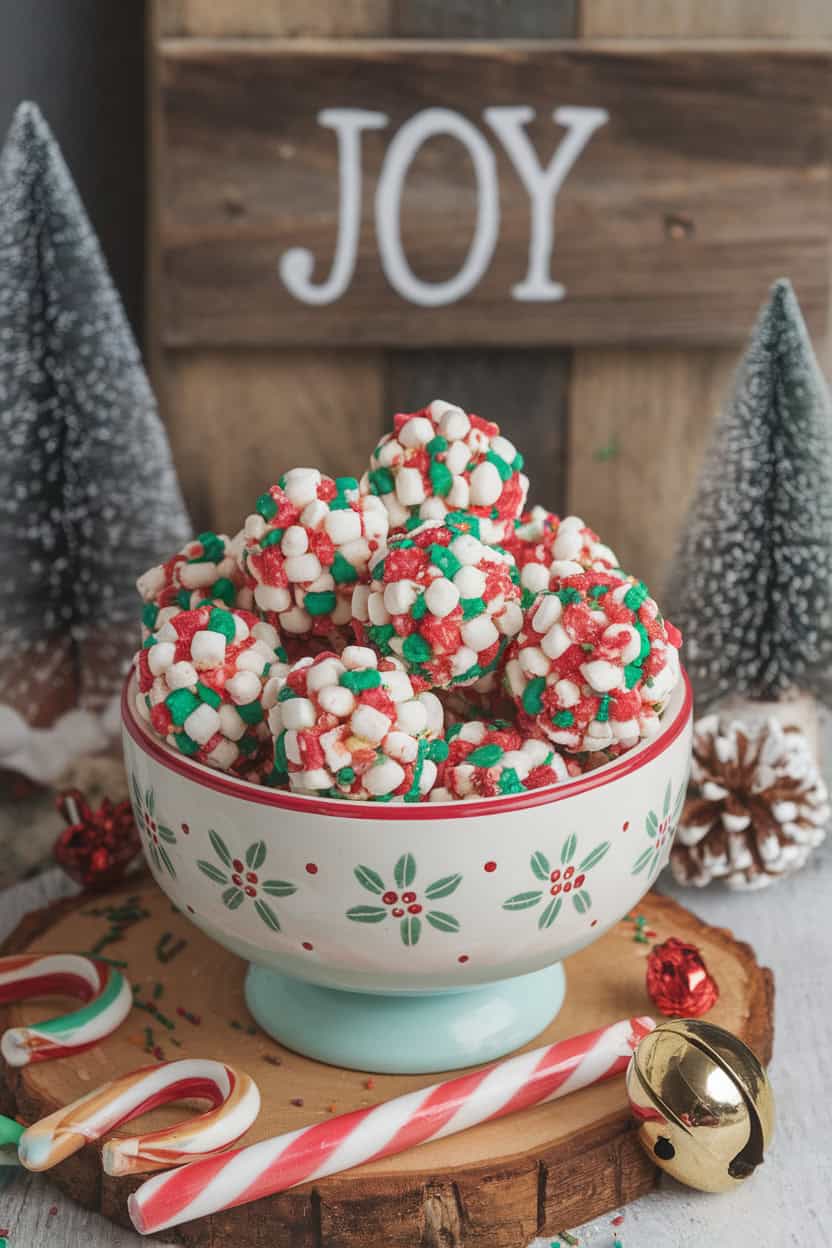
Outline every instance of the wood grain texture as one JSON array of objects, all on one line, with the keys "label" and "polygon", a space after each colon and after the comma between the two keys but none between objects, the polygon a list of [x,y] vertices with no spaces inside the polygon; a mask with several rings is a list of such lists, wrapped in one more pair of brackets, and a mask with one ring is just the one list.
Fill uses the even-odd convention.
[{"label": "wood grain texture", "polygon": [[664,38],[694,37],[733,38],[768,38],[783,41],[832,36],[832,7],[827,0],[792,0],[787,5],[780,0],[582,0],[580,8],[580,32],[583,37]]},{"label": "wood grain texture", "polygon": [[624,568],[644,579],[661,601],[669,558],[694,487],[699,466],[718,407],[729,389],[737,354],[729,350],[660,350],[635,352],[618,349],[577,351],[573,364],[569,405],[568,510],[581,515],[615,550]]},{"label": "wood grain texture", "polygon": [[391,33],[398,36],[428,38],[505,38],[509,39],[570,37],[575,34],[576,28],[578,0],[456,0],[391,0]]},{"label": "wood grain texture", "polygon": [[[621,1079],[571,1095],[555,1108],[542,1106],[314,1184],[178,1228],[182,1242],[200,1248],[239,1244],[294,1248],[415,1248],[415,1244],[449,1248],[482,1243],[494,1248],[519,1248],[536,1234],[551,1233],[634,1199],[652,1186],[656,1173],[634,1139]],[[4,953],[89,948],[107,928],[107,920],[93,912],[130,895],[147,914],[109,952],[125,961],[140,999],[149,1001],[156,982],[164,984],[158,1007],[175,1023],[171,1029],[155,1028],[167,1057],[218,1056],[256,1076],[264,1106],[245,1143],[326,1118],[332,1102],[343,1112],[431,1084],[436,1076],[377,1076],[370,1091],[361,1075],[316,1063],[282,1049],[249,1024],[242,994],[244,963],[212,943],[172,908],[147,876],[99,898],[68,899],[26,916],[2,948]],[[660,938],[673,934],[698,944],[723,992],[709,1019],[738,1033],[767,1061],[772,1051],[772,974],[758,966],[751,949],[720,928],[710,928],[673,902],[652,893],[639,908]],[[644,987],[644,947],[634,944],[632,924],[624,923],[568,961],[569,991],[560,1016],[529,1048],[627,1016],[649,1012]],[[29,1122],[88,1092],[116,1072],[126,1072],[146,1061],[140,1050],[148,1014],[136,1012],[110,1039],[75,1059],[2,1072],[0,1106]],[[102,1174],[98,1146],[81,1152],[51,1172],[50,1176],[77,1201],[126,1226],[125,1199],[142,1178],[114,1179]],[[0,1025],[31,1023],[54,1013],[54,1002],[28,1002],[0,1010]],[[160,965],[153,950],[163,930],[184,938],[188,945],[172,962]],[[173,1123],[182,1114],[168,1105],[146,1116],[147,1130]],[[202,1017],[197,1027],[174,1013],[179,1003]],[[280,1067],[265,1062],[263,1056],[280,1057]],[[301,1095],[303,1107],[289,1103]]]},{"label": "wood grain texture", "polygon": [[[790,272],[814,329],[824,326],[827,311],[828,159],[830,61],[822,51],[732,47],[713,51],[670,46],[495,45],[366,41],[325,44],[178,40],[162,42],[162,105],[166,130],[161,238],[166,292],[162,333],[166,345],[299,343],[421,345],[665,342],[712,344],[743,338],[771,274]],[[292,245],[311,249],[319,276],[329,270],[337,222],[336,142],[332,133],[316,124],[323,81],[328,99],[384,111],[393,129],[427,104],[452,107],[480,125],[485,105],[527,103],[538,110],[528,132],[541,151],[553,151],[552,106],[591,103],[611,113],[575,165],[559,198],[553,275],[567,287],[566,299],[553,303],[513,301],[509,291],[527,272],[529,200],[495,140],[501,191],[501,233],[490,267],[478,286],[461,302],[424,309],[393,293],[382,272],[367,202],[355,275],[346,295],[324,307],[294,299],[275,272],[279,256]],[[456,271],[469,246],[476,201],[471,170],[456,141],[436,138],[415,157],[403,201],[402,233],[410,264],[421,277],[435,281]],[[384,131],[374,131],[363,141],[365,195],[368,201],[386,148]]]},{"label": "wood grain texture", "polygon": [[386,412],[414,410],[439,396],[499,423],[502,431],[526,457],[526,471],[531,480],[530,502],[541,502],[554,512],[563,508],[566,497],[567,446],[566,437],[569,372],[569,355],[554,351],[495,350],[483,351],[461,349],[444,351],[392,351],[387,354]]},{"label": "wood grain texture", "polygon": [[167,362],[169,433],[184,493],[197,531],[209,526],[234,535],[264,489],[292,466],[314,466],[331,475],[361,475],[370,452],[385,428],[381,358],[366,352],[343,354],[326,350],[285,352],[256,350],[173,352]]},{"label": "wood grain texture", "polygon": [[165,36],[230,38],[237,37],[283,37],[318,36],[332,38],[379,34],[388,30],[391,0],[152,0],[159,12],[160,33]]}]

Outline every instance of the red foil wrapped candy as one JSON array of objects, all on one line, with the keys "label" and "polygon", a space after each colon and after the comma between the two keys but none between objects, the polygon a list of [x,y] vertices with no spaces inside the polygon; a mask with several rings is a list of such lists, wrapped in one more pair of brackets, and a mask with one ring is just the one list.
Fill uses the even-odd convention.
[{"label": "red foil wrapped candy", "polygon": [[652,1002],[663,1015],[679,1018],[699,1017],[711,1009],[719,997],[718,985],[709,973],[699,950],[693,945],[671,937],[663,943],[655,946],[648,956],[646,979],[646,988]]},{"label": "red foil wrapped candy", "polygon": [[60,793],[55,804],[68,825],[59,835],[54,848],[54,858],[70,877],[87,889],[102,889],[119,881],[130,863],[140,851],[141,844],[129,801],[114,803],[107,797],[95,811],[78,789]]}]

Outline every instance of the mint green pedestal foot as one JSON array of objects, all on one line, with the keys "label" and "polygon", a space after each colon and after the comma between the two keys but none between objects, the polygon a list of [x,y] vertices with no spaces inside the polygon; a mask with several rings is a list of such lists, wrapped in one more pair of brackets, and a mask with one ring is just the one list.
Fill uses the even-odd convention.
[{"label": "mint green pedestal foot", "polygon": [[464,991],[421,995],[379,995],[336,990],[294,979],[252,964],[247,973],[245,992],[248,1008],[262,1029],[286,1047],[311,1058],[334,1065],[374,1073],[432,1073],[474,1065],[504,1056],[536,1037],[556,1015],[564,999],[565,979],[561,964],[555,964],[538,972]]}]

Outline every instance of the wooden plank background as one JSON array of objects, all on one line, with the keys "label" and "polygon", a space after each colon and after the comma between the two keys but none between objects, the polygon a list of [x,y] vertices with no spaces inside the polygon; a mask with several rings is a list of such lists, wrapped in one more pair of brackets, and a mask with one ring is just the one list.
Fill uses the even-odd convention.
[{"label": "wooden plank background", "polygon": [[[528,454],[534,499],[556,510],[576,510],[616,548],[623,562],[659,591],[716,407],[729,382],[737,348],[581,347],[571,351],[547,347],[531,349],[449,348],[423,350],[279,348],[249,345],[160,348],[158,302],[165,294],[153,266],[151,342],[155,348],[154,378],[161,393],[177,461],[196,526],[233,530],[265,482],[291,463],[313,462],[329,473],[359,471],[373,438],[385,428],[391,413],[440,395],[497,418]],[[624,39],[686,38],[772,40],[772,46],[794,39],[829,38],[832,20],[827,0],[801,0],[789,6],[763,0],[535,0],[343,0],[155,0],[151,72],[155,74],[164,40],[418,37],[489,39],[569,38]],[[160,131],[159,92],[150,100],[156,169],[164,140]],[[761,291],[779,273],[760,271]]]}]

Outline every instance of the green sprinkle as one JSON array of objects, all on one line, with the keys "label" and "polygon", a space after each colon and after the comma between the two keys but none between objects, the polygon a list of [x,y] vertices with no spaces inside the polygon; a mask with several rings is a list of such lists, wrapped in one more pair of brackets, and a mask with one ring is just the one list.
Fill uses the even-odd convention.
[{"label": "green sprinkle", "polygon": [[174,725],[182,725],[191,713],[199,707],[200,701],[190,690],[183,688],[171,692],[164,701],[171,715]]},{"label": "green sprinkle", "polygon": [[318,617],[329,614],[335,609],[337,600],[334,591],[307,592],[304,598],[304,607],[308,614],[314,617]]},{"label": "green sprinkle", "polygon": [[524,791],[524,787],[517,774],[514,768],[508,767],[503,770],[498,782],[498,789],[501,794],[518,793]]},{"label": "green sprinkle", "polygon": [[395,630],[392,624],[387,624],[383,625],[371,625],[366,628],[368,640],[382,652],[382,654],[386,655],[391,653],[391,648],[389,644],[390,639],[395,635]]},{"label": "green sprinkle", "polygon": [[594,585],[589,592],[590,596],[597,601],[599,599],[610,592],[611,587],[604,585]]},{"label": "green sprinkle", "polygon": [[282,778],[278,783],[283,783],[288,776],[288,766],[285,745],[285,730],[278,734],[275,741],[274,758],[274,772]]},{"label": "green sprinkle", "polygon": [[460,603],[465,621],[485,613],[487,609],[484,600],[478,597],[474,598],[462,599]]},{"label": "green sprinkle", "polygon": [[490,510],[489,515],[491,519],[495,520],[499,519],[499,510],[495,504]]},{"label": "green sprinkle", "polygon": [[383,581],[385,569],[385,560],[383,558],[373,565],[371,572],[372,580],[379,582]]},{"label": "green sprinkle", "polygon": [[524,711],[531,716],[539,714],[542,709],[542,695],[545,688],[545,678],[541,676],[531,680],[524,691],[522,697],[522,703]]},{"label": "green sprinkle", "polygon": [[176,598],[176,605],[185,610],[190,609],[191,597],[190,591],[181,588],[177,593]]},{"label": "green sprinkle", "polygon": [[280,543],[284,535],[284,530],[280,528],[274,528],[269,531],[261,540],[259,544],[261,550]]},{"label": "green sprinkle", "polygon": [[299,695],[288,684],[283,686],[283,687],[278,694],[277,701],[282,702],[297,698]]},{"label": "green sprinkle", "polygon": [[268,521],[274,517],[278,510],[278,506],[272,497],[270,493],[267,492],[259,496],[255,505],[256,512],[264,519]]},{"label": "green sprinkle", "polygon": [[382,683],[381,675],[375,668],[362,671],[344,671],[339,678],[339,684],[354,693],[358,693],[362,691],[380,687]]},{"label": "green sprinkle", "polygon": [[504,483],[510,479],[512,475],[512,468],[510,464],[500,456],[493,451],[489,451],[485,458],[489,462],[496,468],[500,478]]},{"label": "green sprinkle", "polygon": [[451,726],[447,731],[445,738],[447,742],[452,742],[461,731],[463,726],[461,722]]},{"label": "green sprinkle", "polygon": [[413,633],[404,639],[402,651],[403,657],[410,663],[424,663],[432,658],[433,652],[429,643],[417,633]]},{"label": "green sprinkle", "polygon": [[432,456],[445,451],[448,446],[448,441],[443,435],[437,435],[427,443],[425,449]]},{"label": "green sprinkle", "polygon": [[556,713],[552,718],[553,725],[564,728],[573,726],[575,721],[573,712],[569,710],[563,710]]},{"label": "green sprinkle", "polygon": [[649,592],[645,584],[639,581],[628,590],[624,598],[624,603],[631,611],[636,612],[647,598],[649,596]]},{"label": "green sprinkle", "polygon": [[382,467],[369,472],[369,480],[371,493],[378,495],[386,495],[394,492],[395,484],[393,476],[389,469]]},{"label": "green sprinkle", "polygon": [[597,722],[607,722],[609,718],[610,696],[606,694],[601,698],[595,717]]},{"label": "green sprinkle", "polygon": [[345,766],[338,770],[335,777],[339,785],[350,785],[355,779],[355,772],[353,768],[349,766]]},{"label": "green sprinkle", "polygon": [[525,611],[535,602],[537,595],[529,589],[524,587],[522,590],[521,599],[521,608]]},{"label": "green sprinkle", "polygon": [[210,613],[208,622],[206,626],[209,630],[218,632],[224,636],[229,643],[233,642],[235,637],[235,621],[233,615],[225,609],[219,608],[213,608]]},{"label": "green sprinkle", "polygon": [[232,581],[227,578],[220,578],[211,586],[211,598],[223,601],[229,606],[233,606],[236,598],[236,590]]},{"label": "green sprinkle", "polygon": [[410,611],[410,615],[412,619],[418,622],[424,617],[427,611],[427,606],[424,592],[420,593],[414,603]]},{"label": "green sprinkle", "polygon": [[434,542],[428,549],[428,557],[431,563],[435,566],[451,581],[463,565],[449,549]]},{"label": "green sprinkle", "polygon": [[253,701],[249,703],[241,705],[236,705],[235,709],[243,721],[248,724],[256,724],[262,721],[264,717],[264,713],[262,705],[259,701]]},{"label": "green sprinkle", "polygon": [[221,696],[213,689],[205,685],[199,681],[196,686],[196,693],[201,700],[216,709],[218,709],[222,702]]},{"label": "green sprinkle", "polygon": [[332,564],[329,570],[334,580],[338,584],[342,584],[354,582],[358,579],[358,573],[340,551],[336,551]]},{"label": "green sprinkle", "polygon": [[442,762],[448,757],[449,751],[449,747],[446,740],[439,739],[430,743],[427,752],[427,757],[432,761],[436,763]]},{"label": "green sprinkle", "polygon": [[476,766],[489,767],[494,765],[503,757],[504,751],[498,744],[494,743],[488,745],[480,746],[469,754],[466,761]]},{"label": "green sprinkle", "polygon": [[183,732],[174,735],[174,740],[179,750],[186,755],[193,755],[197,753],[200,747],[198,743],[191,738],[187,733]]},{"label": "green sprinkle", "polygon": [[453,487],[453,476],[446,464],[442,461],[434,459],[430,462],[429,477],[434,495],[443,498],[447,496]]},{"label": "green sprinkle", "polygon": [[580,601],[581,596],[579,591],[573,587],[567,587],[558,591],[558,596],[563,606]]},{"label": "green sprinkle", "polygon": [[643,624],[637,620],[633,623],[640,636],[641,644],[639,656],[636,661],[640,664],[648,657],[651,651],[651,645],[647,630]]},{"label": "green sprinkle", "polygon": [[147,603],[142,607],[141,619],[144,626],[152,631],[155,625],[159,613],[159,609],[157,605],[153,603]]},{"label": "green sprinkle", "polygon": [[624,670],[626,689],[632,689],[641,679],[643,675],[642,669],[640,663],[634,663],[626,666]]}]

